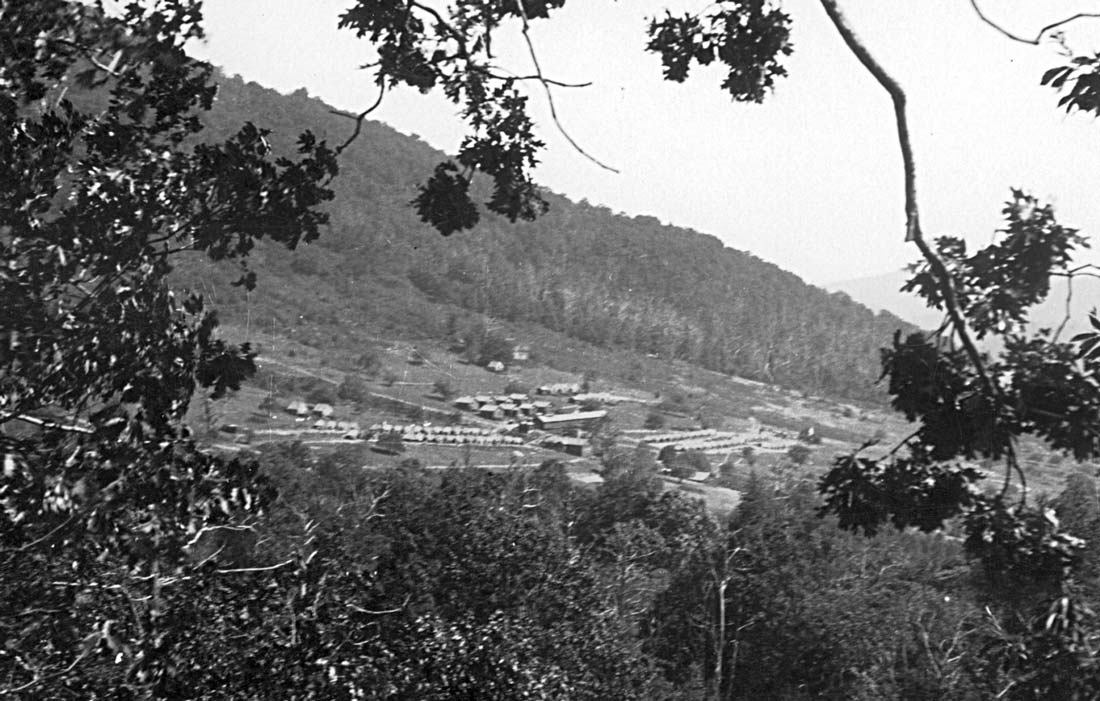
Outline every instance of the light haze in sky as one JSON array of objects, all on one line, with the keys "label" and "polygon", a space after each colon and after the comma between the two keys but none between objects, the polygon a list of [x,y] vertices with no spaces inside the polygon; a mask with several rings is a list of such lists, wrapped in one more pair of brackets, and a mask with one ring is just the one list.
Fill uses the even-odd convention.
[{"label": "light haze in sky", "polygon": [[[556,89],[555,101],[562,124],[585,150],[621,172],[609,173],[578,154],[554,128],[539,85],[529,85],[533,113],[547,146],[535,179],[556,192],[631,215],[644,214],[719,237],[730,247],[748,251],[818,284],[873,275],[896,269],[918,258],[913,244],[905,244],[901,161],[889,98],[846,48],[815,0],[789,0],[780,4],[792,17],[794,53],[785,63],[790,74],[763,105],[734,104],[720,88],[721,68],[695,69],[684,85],[663,82],[658,56],[644,51],[646,18],[707,7],[707,2],[572,0],[548,21],[536,22],[531,30],[545,75],[566,82],[592,81],[590,88]],[[850,0],[840,3],[855,29],[908,92],[923,226],[926,235],[962,234],[975,244],[988,242],[1001,221],[1000,210],[1014,185],[1054,202],[1061,223],[1100,236],[1100,124],[1087,116],[1067,115],[1056,106],[1058,94],[1038,84],[1043,71],[1065,62],[1055,41],[1033,46],[1011,41],[980,21],[967,0]],[[370,73],[358,68],[374,58],[368,42],[336,28],[338,17],[355,0],[206,0],[207,41],[192,53],[257,83],[288,93],[301,87],[335,107],[358,112],[373,103],[377,94]],[[372,117],[454,153],[464,132],[456,107],[441,97],[407,90],[390,93]],[[1100,2],[983,0],[986,13],[1019,34],[1032,36],[1043,26],[1077,12],[1100,12]],[[522,76],[533,72],[516,27],[506,27],[493,42],[503,66]],[[1100,19],[1085,19],[1067,27],[1066,42],[1079,54],[1100,51]],[[1089,252],[1083,259],[1098,263],[1100,256]]]}]

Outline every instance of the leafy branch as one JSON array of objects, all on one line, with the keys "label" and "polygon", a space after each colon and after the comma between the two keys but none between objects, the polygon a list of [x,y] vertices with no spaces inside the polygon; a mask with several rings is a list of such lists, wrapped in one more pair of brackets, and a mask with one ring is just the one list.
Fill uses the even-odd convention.
[{"label": "leafy branch", "polygon": [[[925,240],[921,229],[916,184],[916,169],[907,116],[905,91],[875,58],[851,26],[834,0],[821,0],[822,6],[848,48],[890,96],[893,104],[899,145],[902,153],[905,190],[906,240],[914,242],[931,268],[942,300],[953,329],[964,349],[986,392],[1003,406],[1005,402],[1003,391],[990,377],[983,358],[972,338],[956,292],[954,279],[943,260]],[[1006,473],[1014,472],[1025,485],[1025,478],[1018,464],[1012,442],[1006,444]],[[1021,499],[1026,498],[1026,490],[1021,490]],[[1006,490],[1009,481],[1006,475]]]}]

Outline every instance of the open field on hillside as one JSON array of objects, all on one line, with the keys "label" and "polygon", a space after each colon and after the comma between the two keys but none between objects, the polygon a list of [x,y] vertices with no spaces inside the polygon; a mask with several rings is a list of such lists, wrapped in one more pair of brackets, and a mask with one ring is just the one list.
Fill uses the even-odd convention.
[{"label": "open field on hillside", "polygon": [[[713,466],[730,462],[725,484],[741,487],[751,470],[764,474],[787,464],[786,451],[810,427],[820,442],[804,445],[811,450],[805,464],[796,470],[818,475],[835,457],[876,439],[867,454],[884,453],[911,430],[903,418],[884,407],[812,396],[687,365],[572,342],[542,329],[528,336],[516,335],[535,349],[535,360],[495,372],[464,361],[441,345],[420,339],[373,339],[368,349],[375,365],[367,373],[349,352],[330,353],[271,333],[251,333],[251,340],[260,349],[258,377],[228,398],[214,403],[195,401],[188,416],[189,423],[200,432],[232,425],[237,434],[216,433],[218,444],[243,447],[240,435],[248,433],[250,443],[297,440],[324,451],[348,442],[336,434],[311,430],[313,420],[288,415],[285,404],[310,394],[333,397],[334,418],[368,426],[385,422],[396,424],[456,425],[494,429],[500,424],[457,409],[450,403],[454,396],[533,391],[537,386],[558,383],[586,384],[590,390],[630,399],[607,406],[609,443],[631,448],[647,439],[646,420],[662,422],[664,432],[710,430],[714,435],[695,447],[706,453]],[[513,465],[536,465],[546,460],[562,460],[574,473],[590,474],[600,468],[598,456],[570,457],[525,440],[524,445],[491,447],[408,443],[398,456],[366,451],[365,465],[382,467],[413,458],[423,466],[480,465],[503,469]],[[1056,494],[1071,473],[1095,469],[1054,455],[1037,443],[1021,445],[1020,454],[1034,493]],[[693,483],[676,486],[699,494],[719,511],[729,507],[729,495],[711,494],[708,486]],[[351,377],[364,391],[355,401],[336,397],[337,389]],[[575,408],[565,397],[542,397],[560,412]],[[754,447],[751,465],[740,454],[742,443]],[[435,392],[441,381],[452,394],[447,399]],[[229,338],[243,338],[243,329],[228,327]],[[1000,478],[996,468],[990,472],[990,486]],[[423,357],[423,362],[408,362],[412,355]],[[279,387],[297,383],[298,390]],[[269,395],[274,400],[261,409]]]}]

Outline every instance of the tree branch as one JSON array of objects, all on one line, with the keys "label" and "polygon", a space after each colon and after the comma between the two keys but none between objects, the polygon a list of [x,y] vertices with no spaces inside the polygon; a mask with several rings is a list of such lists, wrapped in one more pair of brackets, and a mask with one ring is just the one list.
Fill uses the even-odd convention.
[{"label": "tree branch", "polygon": [[[822,6],[848,48],[890,96],[893,103],[899,143],[902,152],[905,187],[906,241],[914,242],[929,265],[937,282],[948,315],[958,337],[986,392],[1002,406],[1007,403],[1000,388],[990,377],[980,353],[971,337],[959,305],[952,276],[939,256],[925,240],[920,225],[916,185],[915,164],[906,112],[906,96],[900,85],[873,56],[852,28],[834,0],[821,0]],[[1006,472],[1018,472],[1023,485],[1023,474],[1016,461],[1014,448],[1010,440],[1006,454]],[[1026,485],[1021,492],[1026,496]]]},{"label": "tree branch", "polygon": [[338,157],[352,143],[357,139],[361,131],[362,125],[366,117],[379,107],[385,94],[386,88],[385,83],[381,83],[379,93],[375,102],[367,109],[355,115],[339,110],[330,110],[331,114],[348,118],[354,120],[355,126],[351,135],[339,146],[334,150]]},{"label": "tree branch", "polygon": [[13,420],[21,421],[44,428],[54,429],[72,433],[79,433],[87,435],[94,435],[94,429],[72,424],[63,424],[48,420],[20,413],[14,413],[0,412],[0,424]]},{"label": "tree branch", "polygon": [[1052,343],[1056,343],[1070,319],[1071,313],[1071,306],[1073,294],[1072,284],[1073,280],[1073,275],[1067,275],[1067,290],[1065,300],[1065,314],[1059,326],[1051,339]]},{"label": "tree branch", "polygon": [[558,118],[551,88],[551,81],[544,77],[533,42],[529,34],[529,22],[522,0],[515,0],[522,22],[522,33],[536,72],[535,78],[544,88],[552,119],[559,132],[578,153],[605,170],[618,174],[619,170],[604,163],[585,151],[569,134],[565,129]]},{"label": "tree branch", "polygon": [[258,567],[226,569],[219,569],[215,571],[220,574],[227,574],[255,572],[273,571],[294,563],[294,559],[289,559],[285,561],[274,565]]},{"label": "tree branch", "polygon": [[1092,18],[1100,18],[1100,13],[1078,13],[1065,19],[1047,25],[1040,29],[1033,39],[1013,33],[995,22],[983,13],[976,0],[970,0],[970,4],[980,19],[985,23],[1007,38],[1018,42],[1038,46],[1045,36],[1057,29],[1081,19]]}]

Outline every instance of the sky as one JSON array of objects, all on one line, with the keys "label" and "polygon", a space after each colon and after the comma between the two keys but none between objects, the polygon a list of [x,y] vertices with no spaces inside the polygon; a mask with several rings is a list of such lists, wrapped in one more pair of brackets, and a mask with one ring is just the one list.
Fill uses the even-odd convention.
[{"label": "sky", "polygon": [[[551,123],[544,95],[531,85],[533,116],[548,147],[534,176],[540,184],[574,199],[712,234],[732,248],[748,251],[819,285],[894,271],[919,256],[905,241],[901,160],[889,97],[849,53],[816,0],[786,0],[778,4],[792,17],[794,53],[785,63],[790,74],[763,105],[734,104],[720,89],[721,70],[696,70],[684,85],[663,82],[658,56],[645,52],[647,18],[706,7],[708,3],[665,0],[572,0],[548,22],[535,22],[531,31],[545,76],[567,82],[593,82],[590,87],[554,91],[558,115],[567,132],[588,152],[620,172],[604,171],[571,148]],[[1100,123],[1084,115],[1067,115],[1056,106],[1058,94],[1038,84],[1043,71],[1065,62],[1053,41],[1035,47],[1010,41],[980,21],[967,0],[840,0],[853,27],[908,93],[923,228],[927,236],[959,234],[976,244],[988,243],[1001,222],[1000,211],[1013,186],[1053,202],[1061,223],[1100,236]],[[369,43],[337,28],[338,17],[355,0],[205,0],[207,40],[190,51],[234,74],[286,93],[302,87],[333,106],[358,113],[374,102],[377,94],[370,74],[359,67],[373,59]],[[389,93],[372,117],[453,153],[464,135],[455,107],[440,96],[407,91]],[[1078,12],[1100,12],[1097,0],[983,0],[985,12],[1016,33],[1034,35],[1040,27]],[[531,73],[531,64],[515,31],[494,40],[503,66],[519,74]],[[1077,53],[1100,52],[1100,18],[1071,24],[1065,38]],[[1100,253],[1089,253],[1084,260],[1100,263]]]}]

